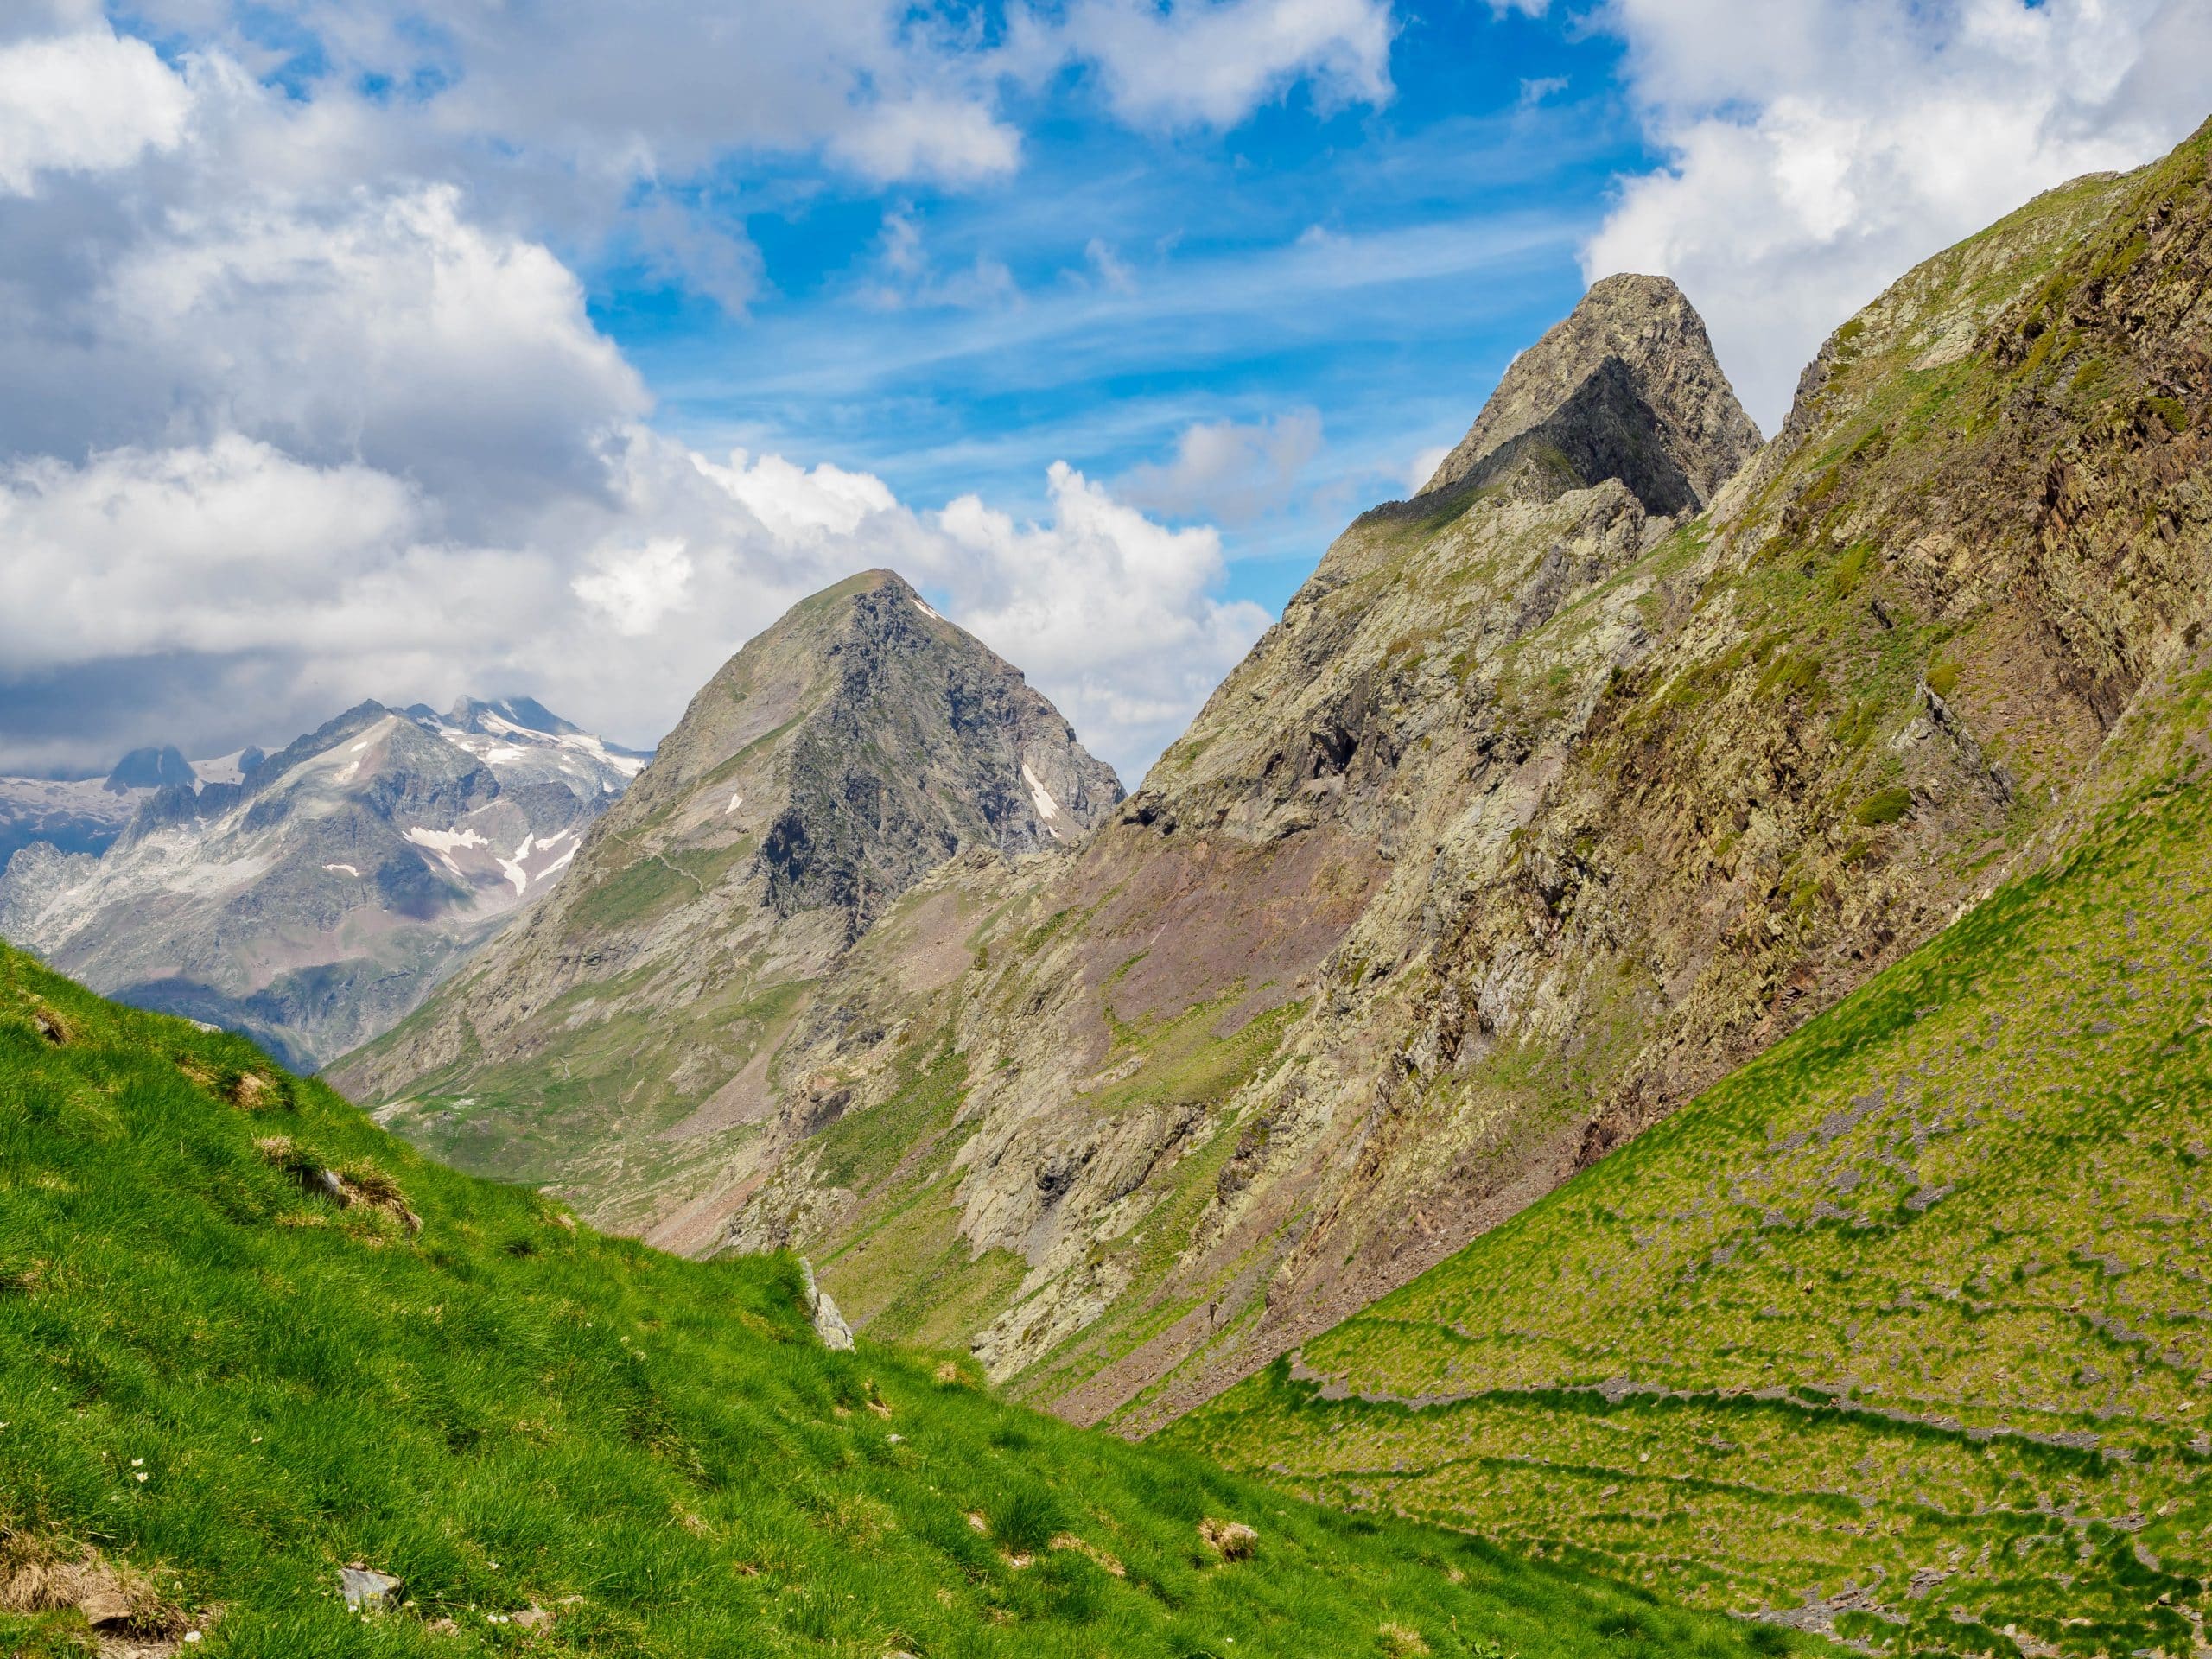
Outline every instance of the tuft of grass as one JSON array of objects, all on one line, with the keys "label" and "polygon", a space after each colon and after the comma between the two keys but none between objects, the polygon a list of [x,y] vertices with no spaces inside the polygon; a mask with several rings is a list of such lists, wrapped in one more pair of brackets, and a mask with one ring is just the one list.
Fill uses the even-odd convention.
[{"label": "tuft of grass", "polygon": [[1913,803],[1910,791],[1900,785],[1892,785],[1885,788],[1861,802],[1853,812],[1854,821],[1861,826],[1871,827],[1885,826],[1900,821],[1910,811]]}]

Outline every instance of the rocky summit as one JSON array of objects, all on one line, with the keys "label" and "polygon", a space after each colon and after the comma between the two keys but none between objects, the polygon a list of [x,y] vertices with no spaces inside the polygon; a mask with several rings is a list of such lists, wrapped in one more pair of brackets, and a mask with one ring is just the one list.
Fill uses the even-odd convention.
[{"label": "rocky summit", "polygon": [[959,978],[973,965],[968,936],[980,921],[955,900],[911,897],[931,874],[966,860],[1005,873],[1077,846],[1122,799],[1119,782],[1020,672],[937,613],[899,576],[878,569],[806,600],[742,649],[703,689],[620,804],[592,830],[562,888],[397,1029],[336,1068],[334,1080],[409,1135],[468,1168],[563,1185],[602,1221],[638,1230],[669,1225],[687,1211],[711,1243],[714,1216],[735,1206],[788,1145],[839,1113],[851,1091],[775,1064],[797,1032],[845,1033],[861,1010],[822,994],[855,943],[895,913],[929,938],[905,968],[915,995]]},{"label": "rocky summit", "polygon": [[463,699],[444,717],[418,704],[403,712],[366,701],[270,757],[253,748],[217,762],[188,763],[172,749],[135,752],[98,789],[130,812],[118,831],[98,842],[44,834],[16,851],[0,876],[0,932],[118,999],[246,1032],[299,1066],[317,1065],[388,1027],[515,910],[549,892],[573,856],[585,826],[616,797],[644,762],[536,708]]},{"label": "rocky summit", "polygon": [[1624,273],[1595,283],[1573,312],[1513,362],[1468,434],[1441,463],[1415,499],[1427,507],[1457,493],[1480,490],[1516,476],[1536,496],[1555,494],[1560,486],[1618,480],[1654,515],[1675,515],[1700,509],[1759,447],[1760,436],[1719,367],[1700,317],[1675,283],[1666,278]]}]

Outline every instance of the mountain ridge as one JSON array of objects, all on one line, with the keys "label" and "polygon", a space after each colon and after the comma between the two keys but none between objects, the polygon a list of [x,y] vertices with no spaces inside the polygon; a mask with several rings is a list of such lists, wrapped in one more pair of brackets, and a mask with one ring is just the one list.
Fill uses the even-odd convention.
[{"label": "mountain ridge", "polygon": [[486,736],[367,699],[249,766],[252,750],[125,797],[132,814],[96,855],[35,842],[16,854],[0,877],[0,930],[119,995],[246,1030],[305,1066],[353,1046],[404,1014],[514,906],[538,895],[567,862],[559,849],[622,787],[639,763],[570,725],[522,741]]}]

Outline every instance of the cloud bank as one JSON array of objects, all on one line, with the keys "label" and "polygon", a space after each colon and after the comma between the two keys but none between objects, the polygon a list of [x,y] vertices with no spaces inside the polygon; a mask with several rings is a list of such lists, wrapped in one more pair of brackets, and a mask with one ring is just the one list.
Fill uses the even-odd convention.
[{"label": "cloud bank", "polygon": [[[1053,696],[1094,747],[1135,778],[1267,623],[1259,607],[1216,598],[1225,569],[1213,531],[1166,529],[1064,465],[1040,480],[1046,511],[1033,523],[969,496],[933,509],[902,502],[875,476],[747,452],[707,455],[653,429],[648,387],[588,315],[582,283],[531,224],[523,197],[439,146],[480,132],[645,170],[695,162],[732,141],[730,110],[743,106],[751,141],[823,146],[832,161],[873,177],[980,177],[1015,164],[1019,143],[976,90],[944,81],[943,43],[884,33],[880,7],[755,8],[747,23],[794,35],[772,99],[748,107],[706,67],[762,49],[715,36],[672,82],[644,31],[594,5],[543,7],[544,49],[493,70],[518,22],[504,10],[457,11],[437,41],[455,86],[395,117],[349,93],[296,99],[267,83],[267,54],[235,32],[168,60],[73,4],[0,44],[0,363],[14,393],[0,409],[0,536],[20,601],[0,614],[0,771],[101,766],[125,745],[169,739],[213,750],[285,739],[355,700],[524,691],[616,738],[652,742],[726,656],[795,601],[855,570],[886,564],[906,574]],[[422,54],[422,41],[376,7],[292,7],[347,62],[395,74]],[[681,219],[642,239],[672,260],[716,267],[734,307],[755,278],[743,248],[702,248]],[[1279,9],[1239,2],[1162,16],[1247,28]],[[1267,87],[1330,35],[1309,27],[1281,52]],[[1212,98],[1210,118],[1233,119],[1236,100]]]},{"label": "cloud bank", "polygon": [[1739,395],[1766,431],[1780,424],[1799,372],[1828,333],[1914,264],[2000,217],[2039,192],[2083,173],[2133,167],[2172,146],[2209,113],[2204,66],[2212,62],[2212,8],[2193,0],[1607,0],[1592,21],[1627,43],[1627,96],[1665,166],[1623,181],[1617,204],[1584,254],[1587,278],[1630,269],[1675,276],[1703,313]]}]

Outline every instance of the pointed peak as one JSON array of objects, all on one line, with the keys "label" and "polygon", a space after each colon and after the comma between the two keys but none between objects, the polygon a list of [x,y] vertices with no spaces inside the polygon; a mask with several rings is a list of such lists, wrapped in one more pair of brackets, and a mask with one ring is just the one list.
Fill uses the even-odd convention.
[{"label": "pointed peak", "polygon": [[1757,449],[1761,439],[1717,361],[1701,319],[1677,284],[1663,276],[1621,272],[1593,283],[1573,312],[1512,362],[1467,435],[1437,469],[1417,499],[1483,486],[1527,468],[1548,494],[1618,478],[1655,514],[1698,512]]},{"label": "pointed peak", "polygon": [[[445,716],[445,722],[461,730],[480,734],[506,727],[550,736],[579,734],[582,728],[552,713],[535,699],[525,696],[511,696],[486,700],[465,695],[458,699]],[[413,714],[423,705],[416,705],[407,712]]]}]

